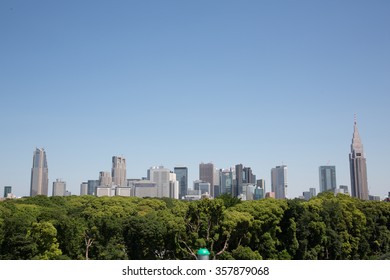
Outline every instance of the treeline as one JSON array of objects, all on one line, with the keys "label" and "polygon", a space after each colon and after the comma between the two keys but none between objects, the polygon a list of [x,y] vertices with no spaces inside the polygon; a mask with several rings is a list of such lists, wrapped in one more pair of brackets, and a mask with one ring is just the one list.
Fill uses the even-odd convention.
[{"label": "treeline", "polygon": [[195,259],[198,248],[206,247],[210,252],[210,259],[330,259],[334,260],[359,259],[390,259],[390,203],[357,200],[344,195],[335,196],[327,193],[307,201],[266,199],[255,201],[243,201],[227,196],[190,202],[171,199],[80,196],[64,197],[49,197],[39,196],[0,202],[0,259],[107,259],[111,260],[130,259]]}]

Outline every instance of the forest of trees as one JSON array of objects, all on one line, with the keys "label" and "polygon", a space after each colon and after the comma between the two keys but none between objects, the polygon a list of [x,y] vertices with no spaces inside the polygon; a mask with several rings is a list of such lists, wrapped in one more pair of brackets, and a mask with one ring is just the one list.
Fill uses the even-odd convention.
[{"label": "forest of trees", "polygon": [[243,201],[227,196],[190,202],[171,199],[79,196],[61,197],[50,197],[40,196],[0,201],[0,259],[93,259],[97,260],[148,259],[196,259],[196,251],[204,246],[211,252],[210,259],[292,259],[305,260],[328,259],[335,260],[358,259],[390,259],[390,203],[385,202],[363,201],[341,194],[336,196],[330,193],[326,193],[307,201],[266,199],[254,201]]}]

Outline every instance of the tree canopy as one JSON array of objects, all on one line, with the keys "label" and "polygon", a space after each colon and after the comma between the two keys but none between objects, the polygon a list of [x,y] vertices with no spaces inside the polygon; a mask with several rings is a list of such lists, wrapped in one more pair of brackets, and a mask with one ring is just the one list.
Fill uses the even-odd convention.
[{"label": "tree canopy", "polygon": [[204,247],[210,250],[210,259],[330,259],[334,260],[363,259],[389,259],[390,249],[390,203],[358,200],[345,195],[325,193],[306,201],[297,199],[289,200],[276,200],[271,198],[253,201],[243,201],[222,196],[215,199],[204,199],[190,202],[166,198],[104,197],[85,196],[53,197],[39,196],[0,201],[0,259],[108,259],[112,260],[131,259],[197,259],[196,250]]}]

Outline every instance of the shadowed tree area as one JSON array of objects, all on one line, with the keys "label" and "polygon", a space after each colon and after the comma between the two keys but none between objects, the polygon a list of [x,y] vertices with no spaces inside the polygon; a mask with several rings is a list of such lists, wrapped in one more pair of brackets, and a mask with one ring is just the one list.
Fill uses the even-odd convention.
[{"label": "shadowed tree area", "polygon": [[66,197],[50,197],[40,196],[4,201],[0,202],[0,259],[85,259],[108,260],[135,259],[196,259],[196,251],[203,246],[209,250],[211,259],[235,259],[239,260],[260,259],[283,259],[312,260],[323,259],[338,260],[361,259],[390,259],[390,203],[358,200],[345,195],[336,195],[326,193],[307,201],[297,199],[289,200],[266,199],[254,201],[243,201],[226,196],[189,202],[171,199],[115,197],[76,196]]}]

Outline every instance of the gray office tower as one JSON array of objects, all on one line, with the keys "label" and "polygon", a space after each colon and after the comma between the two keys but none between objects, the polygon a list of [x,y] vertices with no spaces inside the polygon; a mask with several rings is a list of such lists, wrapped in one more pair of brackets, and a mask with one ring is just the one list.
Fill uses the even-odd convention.
[{"label": "gray office tower", "polygon": [[188,186],[188,168],[186,167],[174,167],[174,172],[176,175],[176,179],[179,183],[179,199],[183,199],[187,194]]},{"label": "gray office tower", "polygon": [[319,178],[320,188],[320,192],[324,192],[329,191],[335,192],[336,188],[337,188],[336,181],[336,167],[334,166],[320,166],[319,169]]},{"label": "gray office tower", "polygon": [[354,125],[354,129],[351,147],[351,152],[349,155],[350,170],[351,186],[351,196],[361,199],[368,200],[369,198],[367,176],[366,163],[366,159],[364,156],[364,152],[363,147],[360,136],[358,130],[357,123],[355,119]]},{"label": "gray office tower", "polygon": [[277,166],[271,170],[271,186],[272,192],[276,193],[275,194],[275,198],[279,199],[283,199],[286,198],[287,186],[287,168],[286,164],[281,166]]},{"label": "gray office tower", "polygon": [[214,197],[214,164],[212,163],[200,163],[199,166],[199,180],[210,183],[211,191],[211,196]]},{"label": "gray office tower", "polygon": [[126,161],[124,157],[118,156],[113,156],[112,159],[112,170],[111,175],[113,184],[117,186],[123,187],[127,187],[126,168]]},{"label": "gray office tower", "polygon": [[36,148],[33,157],[33,165],[31,171],[30,196],[43,195],[48,195],[48,169],[45,150],[43,149]]}]

